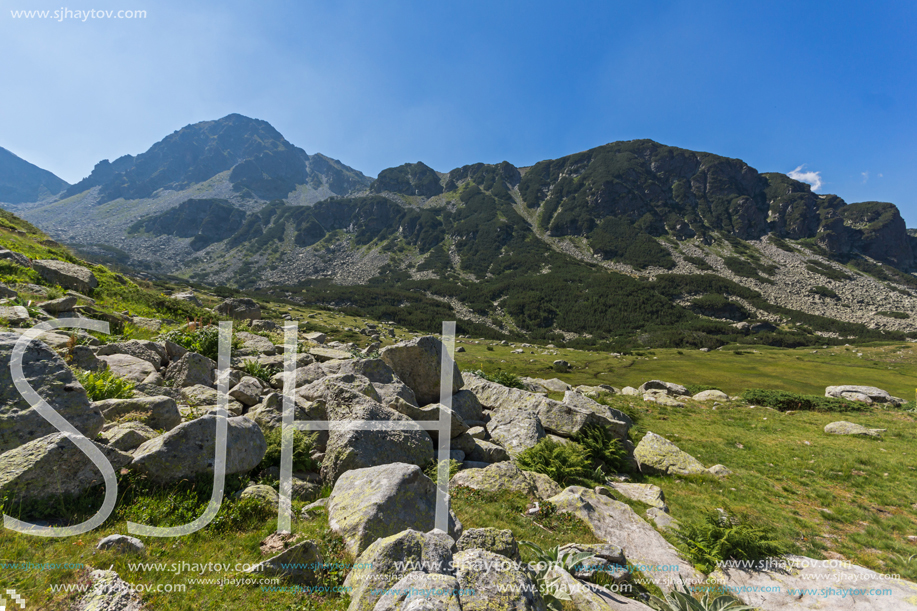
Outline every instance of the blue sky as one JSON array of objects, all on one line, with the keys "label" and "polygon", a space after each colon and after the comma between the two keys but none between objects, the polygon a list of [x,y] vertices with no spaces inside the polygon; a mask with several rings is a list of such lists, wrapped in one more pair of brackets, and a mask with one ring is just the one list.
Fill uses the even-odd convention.
[{"label": "blue sky", "polygon": [[[911,227],[917,224],[917,3],[791,2],[405,2],[309,1],[207,2],[127,0],[63,3],[5,0],[0,18],[0,145],[73,183],[87,174],[98,160],[138,153],[184,125],[237,112],[269,121],[288,139],[310,153],[323,152],[373,176],[384,168],[419,159],[441,172],[469,163],[509,161],[521,166],[614,141],[641,138],[742,159],[761,171],[799,172],[821,182],[819,193],[836,193],[849,202],[875,200],[896,202]],[[11,10],[147,10],[146,19],[13,19]]]}]

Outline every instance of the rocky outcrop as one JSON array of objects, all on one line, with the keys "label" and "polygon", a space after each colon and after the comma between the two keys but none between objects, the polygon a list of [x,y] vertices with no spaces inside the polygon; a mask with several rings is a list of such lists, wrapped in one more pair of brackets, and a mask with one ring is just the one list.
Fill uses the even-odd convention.
[{"label": "rocky outcrop", "polygon": [[98,278],[86,267],[63,261],[55,260],[37,260],[32,262],[32,266],[46,282],[79,292],[90,296],[93,290],[98,286]]},{"label": "rocky outcrop", "polygon": [[[390,366],[399,379],[405,383],[413,392],[420,406],[440,401],[441,355],[445,348],[440,340],[433,336],[424,336],[383,348],[380,354],[383,361]],[[453,361],[452,384],[451,393],[455,393],[463,387],[464,383],[462,375],[457,366]]]},{"label": "rocky outcrop", "polygon": [[215,312],[235,320],[256,320],[261,318],[261,308],[254,300],[247,298],[241,298],[237,299],[227,299],[215,307]]},{"label": "rocky outcrop", "polygon": [[637,445],[634,451],[634,456],[642,473],[658,473],[672,475],[691,475],[705,472],[705,468],[698,460],[681,450],[674,444],[668,440],[649,431]]},{"label": "rocky outcrop", "polygon": [[483,549],[471,549],[454,554],[455,576],[463,590],[473,591],[474,595],[461,598],[461,611],[491,611],[495,609],[510,609],[514,611],[546,611],[546,607],[540,593],[527,573],[507,562],[505,557]]},{"label": "rocky outcrop", "polygon": [[886,391],[876,387],[868,386],[843,385],[841,386],[827,386],[825,392],[825,396],[829,397],[860,401],[871,403],[877,403],[899,405],[905,403],[903,399],[892,396]]},{"label": "rocky outcrop", "polygon": [[168,396],[155,396],[153,397],[140,397],[128,399],[111,399],[95,402],[94,406],[100,410],[107,422],[115,422],[121,419],[127,419],[144,424],[153,429],[167,431],[173,429],[181,423],[181,416],[175,401]]}]

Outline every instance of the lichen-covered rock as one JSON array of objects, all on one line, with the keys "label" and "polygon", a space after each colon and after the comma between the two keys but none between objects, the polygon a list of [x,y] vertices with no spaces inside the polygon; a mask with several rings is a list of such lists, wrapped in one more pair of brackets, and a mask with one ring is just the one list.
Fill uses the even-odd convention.
[{"label": "lichen-covered rock", "polygon": [[140,596],[131,585],[121,579],[116,572],[108,570],[92,570],[89,575],[92,585],[85,595],[72,607],[72,611],[146,611]]},{"label": "lichen-covered rock", "polygon": [[529,478],[535,489],[535,497],[545,500],[562,492],[563,488],[547,475],[545,474],[532,471],[522,471]]},{"label": "lichen-covered rock", "polygon": [[[262,402],[253,407],[244,415],[258,424],[265,433],[278,428],[282,425],[283,407],[283,395],[279,393],[271,393],[263,398]],[[327,421],[327,413],[323,404],[308,401],[299,396],[294,396],[294,421]],[[318,431],[314,433],[317,437],[316,447],[320,449],[326,448],[328,437],[328,431]]]},{"label": "lichen-covered rock", "polygon": [[[444,347],[441,341],[433,336],[423,336],[383,348],[381,352],[381,357],[404,383],[412,389],[419,405],[423,406],[440,401],[441,355]],[[463,387],[463,377],[457,366],[453,361],[452,386],[450,391],[453,395]]]},{"label": "lichen-covered rock", "polygon": [[[12,502],[47,501],[57,498],[78,495],[103,482],[102,473],[89,458],[63,433],[54,433],[29,442],[0,454],[0,497],[6,496]],[[131,456],[113,448],[92,442],[108,460],[116,472],[131,461]]]},{"label": "lichen-covered rock", "polygon": [[261,398],[262,388],[260,381],[254,377],[248,376],[244,376],[239,383],[234,386],[229,392],[229,396],[238,401],[243,405],[249,407],[257,404]]},{"label": "lichen-covered rock", "polygon": [[508,461],[493,464],[483,469],[468,469],[460,471],[454,475],[450,481],[450,487],[461,486],[492,492],[500,492],[506,490],[532,495],[535,493],[535,486],[528,476],[513,463]]},{"label": "lichen-covered rock", "polygon": [[[188,386],[172,392],[178,392],[183,402],[187,402],[191,406],[198,408],[198,412],[216,408],[218,404],[218,393],[217,389],[207,386],[199,384]],[[234,415],[241,415],[244,410],[244,406],[229,395],[227,405],[227,411]]]},{"label": "lichen-covered rock", "polygon": [[[393,463],[379,466],[348,471],[337,480],[328,502],[329,527],[344,538],[346,548],[352,555],[357,556],[367,549],[373,541],[410,529],[426,532],[434,528],[436,501],[436,487],[432,480],[426,477],[418,466],[404,463]],[[455,538],[461,535],[461,525],[454,516],[450,514],[449,531]]]},{"label": "lichen-covered rock", "polygon": [[255,301],[249,298],[232,298],[224,301],[215,307],[215,311],[219,314],[226,316],[235,320],[256,320],[261,318],[261,308]]},{"label": "lichen-covered rock", "polygon": [[[475,462],[496,463],[511,460],[508,452],[501,446],[485,440],[477,439],[472,439],[472,446],[467,454],[467,459]],[[461,434],[457,439],[463,437]]]},{"label": "lichen-covered rock", "polygon": [[106,356],[116,354],[124,354],[132,356],[148,362],[158,371],[167,361],[167,353],[164,347],[154,342],[139,340],[130,340],[128,341],[100,346],[97,351],[97,356]]},{"label": "lichen-covered rock", "polygon": [[732,475],[733,471],[721,464],[717,464],[712,466],[707,469],[707,472],[713,475],[720,477],[724,477]]},{"label": "lichen-covered rock", "polygon": [[463,389],[452,395],[452,408],[466,423],[483,421],[483,410],[481,405],[475,394],[469,390]]},{"label": "lichen-covered rock", "polygon": [[665,567],[670,570],[656,572],[644,576],[654,580],[663,591],[671,591],[679,582],[681,576],[689,584],[703,578],[688,562],[682,559],[675,548],[627,505],[583,487],[574,486],[566,488],[561,494],[549,499],[559,512],[570,513],[582,519],[599,539],[621,548],[631,564]]},{"label": "lichen-covered rock", "polygon": [[682,451],[674,444],[668,440],[649,431],[637,445],[634,451],[634,456],[642,473],[656,473],[674,475],[691,475],[705,472],[705,468],[697,459]]},{"label": "lichen-covered rock", "polygon": [[193,352],[187,352],[177,361],[171,363],[167,369],[164,376],[166,380],[172,380],[175,388],[182,388],[195,385],[214,386],[215,379],[214,374],[216,363],[207,357]]},{"label": "lichen-covered rock", "polygon": [[650,390],[644,393],[643,397],[644,401],[650,401],[668,407],[677,407],[675,408],[685,407],[684,403],[678,401],[669,395],[666,391],[653,389],[655,390]]},{"label": "lichen-covered rock", "polygon": [[90,295],[92,290],[98,286],[98,281],[95,275],[85,267],[59,260],[37,260],[32,262],[32,268],[36,270],[43,279],[52,285],[56,285],[82,293]]},{"label": "lichen-covered rock", "polygon": [[273,487],[262,484],[251,484],[244,489],[238,492],[238,499],[255,499],[260,502],[268,505],[277,508],[279,503],[279,494]]},{"label": "lichen-covered rock", "polygon": [[337,374],[351,374],[363,376],[368,379],[379,395],[379,400],[382,404],[391,407],[399,399],[410,405],[418,405],[414,392],[400,379],[396,375],[390,366],[381,359],[349,359],[329,361],[322,364],[323,369],[330,375]]},{"label": "lichen-covered rock", "polygon": [[315,347],[309,349],[309,354],[314,358],[316,362],[322,363],[334,360],[343,360],[353,358],[353,355],[349,352],[331,348]]},{"label": "lichen-covered rock", "polygon": [[512,531],[508,529],[499,529],[488,527],[485,528],[466,529],[456,543],[456,547],[459,552],[471,549],[483,549],[516,561],[521,561],[517,543]]},{"label": "lichen-covered rock", "polygon": [[626,498],[642,502],[653,507],[657,507],[668,513],[668,510],[663,491],[657,486],[650,484],[644,484],[617,482],[611,481],[607,485],[611,488]]},{"label": "lichen-covered rock", "polygon": [[359,555],[343,584],[350,589],[351,603],[348,611],[370,611],[374,609],[385,591],[408,575],[418,570],[433,575],[450,575],[455,543],[446,533],[434,530],[426,533],[408,529],[396,534],[376,540]]},{"label": "lichen-covered rock", "polygon": [[[25,381],[59,414],[90,439],[96,436],[105,423],[100,411],[91,405],[85,391],[61,358],[42,341],[31,341],[24,351],[22,364]],[[44,436],[58,431],[31,407],[14,386],[10,365],[13,349],[20,335],[0,332],[0,453]]]},{"label": "lichen-covered rock", "polygon": [[[405,415],[416,421],[439,421],[441,418],[449,421],[449,438],[456,437],[466,432],[469,427],[455,412],[441,404],[436,403],[422,408],[409,408],[411,413]],[[438,439],[438,432],[435,430],[428,431],[435,443]],[[399,407],[405,407],[407,403],[401,403]]]},{"label": "lichen-covered rock", "polygon": [[459,599],[460,588],[457,580],[452,575],[433,574],[420,571],[415,571],[405,576],[384,591],[373,609],[375,611],[461,611]]},{"label": "lichen-covered rock", "polygon": [[142,383],[152,378],[157,372],[156,368],[148,361],[126,354],[112,354],[98,357],[114,375],[135,383]]},{"label": "lichen-covered rock", "polygon": [[359,404],[365,399],[378,403],[381,398],[369,379],[361,375],[348,373],[328,375],[298,390],[296,394],[310,401],[323,402],[328,410],[330,415],[339,419],[347,419],[351,406]]},{"label": "lichen-covered rock", "polygon": [[887,429],[870,429],[858,424],[844,421],[838,421],[830,423],[824,427],[824,432],[828,434],[841,435],[853,435],[877,437]]},{"label": "lichen-covered rock", "polygon": [[607,417],[602,416],[586,409],[577,408],[545,397],[541,395],[501,385],[472,374],[466,374],[465,381],[466,388],[474,393],[483,407],[495,411],[507,409],[512,410],[522,410],[536,413],[545,431],[566,437],[571,437],[582,431],[584,427],[593,424],[603,426],[612,432],[620,428],[620,423],[613,422]]},{"label": "lichen-covered rock", "polygon": [[274,343],[263,336],[244,331],[240,331],[235,334],[238,339],[242,341],[243,349],[252,352],[265,355],[274,355],[278,350]]},{"label": "lichen-covered rock", "polygon": [[576,567],[572,574],[578,579],[593,581],[598,573],[609,577],[617,583],[621,583],[630,577],[630,573],[627,567],[627,562],[623,550],[618,546],[606,543],[594,544],[569,543],[560,547],[561,552],[587,553],[592,554],[593,558],[587,562]]},{"label": "lichen-covered rock", "polygon": [[39,305],[40,308],[49,314],[55,314],[72,311],[78,302],[77,298],[70,295],[44,302]]},{"label": "lichen-covered rock", "polygon": [[869,398],[872,402],[881,403],[888,403],[898,405],[905,403],[903,399],[892,396],[886,391],[876,387],[868,386],[845,385],[833,386],[826,387],[825,394],[826,397],[840,398],[848,398],[848,395],[864,395]]},{"label": "lichen-covered rock", "polygon": [[258,576],[280,577],[298,585],[314,585],[318,583],[318,568],[324,563],[318,547],[314,541],[307,540],[295,544],[282,552],[252,567],[248,572]]},{"label": "lichen-covered rock", "polygon": [[109,399],[93,403],[101,411],[107,422],[116,422],[120,420],[128,420],[142,423],[155,430],[169,431],[181,423],[181,416],[176,403],[173,399],[167,396],[155,396],[151,397],[138,397],[127,399]]},{"label": "lichen-covered rock", "polygon": [[536,445],[546,434],[537,415],[530,411],[519,409],[506,409],[495,411],[486,427],[492,439],[503,447],[512,458],[523,451]]},{"label": "lichen-covered rock", "polygon": [[130,421],[106,427],[100,435],[107,445],[123,452],[130,452],[146,442],[158,436],[158,433],[150,427],[140,422],[130,422]]},{"label": "lichen-covered rock", "polygon": [[146,548],[142,541],[134,537],[117,534],[112,534],[101,539],[95,549],[106,551],[107,550],[114,550],[122,553],[145,554]]},{"label": "lichen-covered rock", "polygon": [[692,397],[693,400],[701,402],[712,401],[729,401],[729,395],[719,390],[713,389],[699,392]]},{"label": "lichen-covered rock", "polygon": [[86,371],[98,371],[107,369],[107,364],[99,360],[93,351],[89,346],[79,345],[74,347],[69,357],[69,363],[72,368],[79,369]]},{"label": "lichen-covered rock", "polygon": [[3,324],[16,325],[29,322],[31,320],[31,316],[26,308],[22,306],[0,306],[0,319],[6,322]]},{"label": "lichen-covered rock", "polygon": [[[320,380],[328,375],[320,363],[313,362],[297,368],[294,372],[294,387],[297,391],[308,385]],[[283,389],[285,372],[281,371],[271,377],[270,385],[279,390]]]},{"label": "lichen-covered rock", "polygon": [[633,424],[632,419],[623,412],[619,410],[606,406],[583,394],[576,391],[568,390],[565,393],[563,402],[577,409],[590,411],[600,416],[611,424],[605,427],[618,439],[627,439],[628,433]]},{"label": "lichen-covered rock", "polygon": [[[212,413],[180,425],[163,435],[141,445],[134,453],[131,467],[147,474],[150,479],[159,483],[168,483],[187,478],[191,479],[202,473],[212,473],[215,459],[217,416]],[[244,417],[227,418],[226,465],[226,474],[247,472],[258,465],[266,452],[267,446],[264,436],[257,424]]]},{"label": "lichen-covered rock", "polygon": [[455,575],[462,589],[473,591],[474,595],[460,596],[462,611],[493,611],[497,609],[510,611],[545,611],[546,607],[540,593],[528,574],[515,566],[507,558],[482,549],[471,549],[454,554]]},{"label": "lichen-covered rock", "polygon": [[578,611],[650,611],[653,609],[636,600],[628,598],[617,592],[613,592],[604,587],[589,583],[583,583],[559,566],[554,565],[547,574],[547,579],[551,580],[555,592],[569,595],[571,605]]},{"label": "lichen-covered rock", "polygon": [[666,392],[671,395],[678,396],[691,396],[686,387],[678,384],[656,380],[650,380],[641,385],[638,389],[639,392],[644,393],[651,390],[660,390]]}]

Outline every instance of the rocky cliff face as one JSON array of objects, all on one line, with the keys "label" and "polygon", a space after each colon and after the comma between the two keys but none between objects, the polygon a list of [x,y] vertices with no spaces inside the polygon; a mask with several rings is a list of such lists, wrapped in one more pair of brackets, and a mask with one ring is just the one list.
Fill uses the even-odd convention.
[{"label": "rocky cliff face", "polygon": [[68,183],[53,174],[34,165],[20,158],[6,149],[0,147],[0,202],[15,204],[25,202],[40,200],[56,195],[68,187]]}]

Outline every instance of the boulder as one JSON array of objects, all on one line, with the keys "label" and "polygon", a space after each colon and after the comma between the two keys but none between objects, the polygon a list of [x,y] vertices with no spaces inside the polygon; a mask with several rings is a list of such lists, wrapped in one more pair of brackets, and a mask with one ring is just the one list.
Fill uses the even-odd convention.
[{"label": "boulder", "polygon": [[272,341],[262,336],[243,331],[240,331],[235,334],[238,339],[242,341],[243,349],[252,352],[267,355],[273,355],[277,353],[277,348]]},{"label": "boulder", "polygon": [[73,348],[69,358],[69,365],[73,368],[80,369],[84,371],[98,371],[107,369],[107,364],[99,360],[93,350],[89,346],[79,345]]},{"label": "boulder", "polygon": [[898,405],[905,403],[904,400],[890,395],[887,391],[871,386],[841,385],[842,386],[826,386],[825,397],[842,398],[847,398],[845,394],[856,395],[864,395],[869,398],[872,402],[879,403],[888,403]]},{"label": "boulder", "polygon": [[521,561],[517,543],[511,529],[484,528],[466,529],[456,543],[457,552],[473,549],[483,549],[516,561]]},{"label": "boulder", "polygon": [[[271,393],[264,397],[263,401],[249,410],[245,416],[258,424],[265,433],[280,427],[282,423],[283,407],[283,395],[278,393]],[[308,421],[312,420],[321,421],[327,420],[327,414],[323,405],[308,401],[297,395],[294,399],[294,419],[298,421]],[[328,431],[318,431],[319,447],[324,448],[328,437]]]},{"label": "boulder", "polygon": [[535,496],[540,499],[545,500],[562,492],[563,488],[547,475],[545,474],[532,471],[523,471],[535,488]]},{"label": "boulder", "polygon": [[663,406],[680,408],[685,406],[685,404],[676,400],[664,391],[660,390],[651,390],[644,393],[643,397],[644,401],[651,401]]},{"label": "boulder", "polygon": [[283,327],[275,322],[268,320],[252,320],[250,324],[251,331],[262,332],[283,333]]},{"label": "boulder", "polygon": [[31,319],[29,312],[24,306],[0,306],[0,320],[5,321],[5,324],[14,325],[20,325],[29,322]]},{"label": "boulder", "polygon": [[[214,388],[200,384],[196,384],[179,389],[179,394],[183,397],[182,402],[186,401],[191,407],[200,408],[198,412],[218,407],[218,391]],[[241,415],[244,410],[244,405],[235,400],[230,394],[226,410],[235,415]]]},{"label": "boulder", "polygon": [[657,507],[668,513],[668,508],[665,500],[663,491],[657,486],[650,484],[644,484],[615,482],[611,481],[606,485],[611,488],[623,496],[629,499],[642,502],[653,507]]},{"label": "boulder", "polygon": [[207,357],[193,352],[187,352],[178,360],[171,363],[167,369],[164,376],[166,380],[173,381],[174,387],[181,388],[198,384],[213,387],[215,382],[215,373],[216,363]]},{"label": "boulder", "polygon": [[18,293],[4,284],[0,282],[0,299],[13,299],[18,298]]},{"label": "boulder", "polygon": [[[393,463],[374,467],[352,470],[342,474],[335,484],[328,502],[329,524],[331,530],[343,537],[346,549],[354,556],[358,556],[375,541],[410,529],[425,532],[433,529],[436,509],[436,486],[415,464]],[[450,511],[449,530],[453,537],[461,536],[461,525]]]},{"label": "boulder", "polygon": [[486,427],[492,439],[503,447],[512,458],[523,451],[536,445],[546,434],[537,415],[532,412],[525,410],[502,409],[494,413]]},{"label": "boulder", "polygon": [[261,398],[262,388],[261,382],[255,378],[250,376],[246,376],[229,391],[229,396],[238,401],[243,405],[247,407],[253,406],[257,404]]},{"label": "boulder", "polygon": [[[36,439],[0,454],[0,495],[15,503],[32,501],[41,502],[63,497],[80,495],[93,487],[103,483],[102,473],[72,441],[62,433],[54,433]],[[131,456],[110,447],[91,442],[105,455],[116,473],[131,461]]]},{"label": "boulder", "polygon": [[145,611],[146,609],[139,594],[135,591],[134,587],[121,579],[116,572],[109,570],[92,570],[89,574],[91,588],[79,600],[75,605],[71,607],[71,611]]},{"label": "boulder", "polygon": [[708,468],[707,472],[718,477],[725,477],[733,474],[733,472],[728,468],[721,464],[717,464]]},{"label": "boulder", "polygon": [[59,298],[45,302],[39,305],[39,307],[49,314],[57,314],[63,312],[71,312],[78,302],[77,297],[69,296]]},{"label": "boulder", "polygon": [[483,407],[495,411],[506,409],[521,410],[536,413],[545,431],[566,437],[571,437],[577,434],[586,426],[594,424],[602,426],[612,432],[621,428],[621,423],[588,410],[574,407],[545,397],[541,395],[501,385],[472,374],[466,374],[466,388],[474,393]]},{"label": "boulder", "polygon": [[646,517],[650,520],[661,530],[673,530],[678,528],[679,523],[666,512],[659,508],[655,507],[650,507],[646,512]]},{"label": "boulder", "polygon": [[111,399],[95,402],[94,406],[99,409],[108,422],[114,422],[120,420],[129,420],[139,422],[155,430],[169,431],[181,423],[181,417],[176,402],[168,396],[154,396],[152,397],[139,397],[127,399]]},{"label": "boulder", "polygon": [[327,340],[326,334],[319,332],[310,332],[303,334],[303,338],[308,341],[313,342],[319,344],[324,344]]},{"label": "boulder", "polygon": [[655,529],[642,519],[627,505],[583,487],[572,486],[565,489],[561,494],[549,499],[559,512],[570,513],[582,519],[599,539],[621,548],[630,564],[640,564],[665,568],[664,572],[645,572],[645,577],[652,580],[664,591],[671,591],[679,582],[679,576],[689,584],[704,578],[688,562],[682,559],[675,548],[662,537]]},{"label": "boulder", "polygon": [[27,268],[32,266],[32,261],[24,255],[4,248],[0,248],[0,260],[10,261],[22,267],[26,267]]},{"label": "boulder", "polygon": [[[423,336],[383,348],[381,352],[381,359],[391,367],[395,374],[413,391],[419,405],[423,406],[440,400],[441,355],[444,349],[442,342],[434,336]],[[450,391],[453,395],[463,387],[463,379],[457,365],[453,361],[452,386]]]},{"label": "boulder", "polygon": [[461,597],[461,611],[492,611],[496,609],[519,611],[546,611],[546,606],[537,587],[527,573],[502,556],[482,549],[470,549],[455,554],[453,558],[456,578],[462,591],[474,591],[473,595]]},{"label": "boulder", "polygon": [[353,355],[349,352],[332,348],[321,348],[315,347],[310,349],[308,353],[318,362],[321,363],[334,360],[343,360],[353,358]]},{"label": "boulder", "polygon": [[117,534],[112,534],[101,539],[95,549],[104,551],[113,550],[122,553],[145,554],[146,548],[142,541],[134,537]]},{"label": "boulder", "polygon": [[[423,408],[410,408],[411,413],[406,415],[416,421],[426,422],[433,421],[438,421],[442,418],[449,420],[450,434],[450,438],[458,436],[466,432],[469,428],[467,424],[453,411],[441,404],[433,404]],[[438,442],[438,431],[434,430],[427,430],[434,442]],[[402,407],[406,405],[402,403]]]},{"label": "boulder", "polygon": [[[167,433],[143,444],[134,453],[131,467],[146,474],[150,479],[159,483],[167,483],[194,478],[201,473],[212,473],[216,444],[216,415],[210,414],[182,424]],[[227,418],[226,465],[226,474],[246,472],[259,465],[268,447],[263,434],[255,423],[244,417]]]},{"label": "boulder", "polygon": [[857,435],[864,436],[879,437],[881,433],[886,431],[886,429],[870,429],[858,424],[844,421],[839,421],[830,423],[824,427],[824,432],[829,434],[840,435]]},{"label": "boulder", "polygon": [[587,396],[579,392],[567,390],[565,393],[563,402],[568,405],[576,409],[590,411],[601,417],[611,423],[607,428],[617,439],[627,439],[629,430],[633,426],[633,422],[631,418],[621,411],[602,404]]},{"label": "boulder", "polygon": [[621,391],[621,394],[625,396],[639,396],[644,394],[635,388],[629,386],[625,386]]},{"label": "boulder", "polygon": [[721,391],[713,389],[714,390],[707,390],[699,392],[692,397],[693,400],[702,402],[709,401],[729,401],[729,396],[725,393]]},{"label": "boulder", "polygon": [[474,439],[472,448],[470,452],[466,452],[468,459],[472,461],[490,463],[496,463],[510,460],[510,456],[502,446],[484,440]]},{"label": "boulder", "polygon": [[32,262],[32,266],[47,283],[89,295],[98,285],[98,280],[92,272],[85,267],[59,260],[37,260]]},{"label": "boulder", "polygon": [[687,475],[697,474],[705,472],[705,468],[698,460],[681,450],[674,444],[668,440],[649,431],[637,445],[633,455],[641,472],[650,474]]},{"label": "boulder", "polygon": [[621,548],[611,544],[590,544],[570,543],[560,547],[560,552],[587,553],[592,554],[592,559],[586,564],[580,566],[572,573],[577,579],[594,581],[597,574],[603,574],[618,583],[625,581],[631,576],[627,566],[627,561]]},{"label": "boulder", "polygon": [[535,495],[536,487],[532,480],[512,462],[507,461],[493,464],[481,469],[466,469],[458,472],[450,479],[450,487],[462,486],[490,492],[500,492],[506,490],[522,493],[531,496]]},{"label": "boulder", "polygon": [[867,568],[835,560],[818,560],[801,556],[789,555],[780,560],[772,559],[749,568],[716,569],[710,576],[718,584],[727,587],[747,604],[757,608],[799,611],[829,609],[833,611],[858,611],[862,609],[873,611],[902,611],[914,607],[917,584],[887,575],[880,574]]},{"label": "boulder", "polygon": [[456,578],[450,575],[426,573],[422,571],[415,571],[406,575],[384,591],[375,606],[373,611],[409,611],[422,609],[426,611],[461,611],[459,599],[460,587]]},{"label": "boulder", "polygon": [[628,598],[617,592],[613,592],[604,587],[589,583],[584,583],[578,580],[560,566],[555,565],[548,571],[547,578],[551,580],[556,592],[564,593],[570,597],[570,605],[578,611],[652,611],[652,608],[636,600]]},{"label": "boulder", "polygon": [[126,354],[112,354],[98,357],[99,361],[103,362],[110,371],[117,376],[132,382],[141,383],[151,378],[157,371],[155,367],[148,361]]},{"label": "boulder", "polygon": [[553,361],[553,370],[558,373],[568,373],[570,369],[570,365],[567,361],[560,359]]},{"label": "boulder", "polygon": [[276,509],[279,504],[279,494],[273,487],[262,484],[251,484],[236,494],[239,499],[254,499],[261,503],[271,506]]},{"label": "boulder", "polygon": [[344,581],[344,586],[350,589],[351,604],[348,611],[373,611],[383,594],[406,576],[418,570],[431,575],[449,575],[452,571],[451,567],[455,542],[445,532],[434,530],[424,533],[410,528],[396,534],[378,539],[370,544],[355,561],[352,569]]},{"label": "boulder", "polygon": [[[40,397],[79,431],[90,439],[94,438],[104,426],[104,420],[100,411],[91,405],[86,393],[62,358],[41,341],[31,341],[23,353],[22,365],[25,379]],[[13,349],[20,335],[0,332],[0,453],[57,431],[54,427],[41,416],[29,404],[14,386],[10,365]]]},{"label": "boulder", "polygon": [[280,577],[291,583],[299,585],[316,585],[319,581],[318,568],[323,565],[323,560],[316,542],[307,540],[295,544],[278,554],[250,568],[247,572],[259,577]]},{"label": "boulder", "polygon": [[399,398],[409,405],[418,405],[414,392],[402,380],[397,377],[391,367],[381,359],[348,359],[329,361],[321,365],[328,375],[339,374],[349,374],[360,375],[368,379],[379,395],[381,404],[392,407]]},{"label": "boulder", "polygon": [[452,395],[452,409],[466,422],[476,422],[483,421],[483,410],[481,405],[475,394],[469,390],[463,389]]},{"label": "boulder", "polygon": [[159,435],[155,430],[144,424],[139,422],[126,422],[106,428],[100,435],[107,445],[123,452],[130,452],[146,442]]},{"label": "boulder", "polygon": [[[320,380],[328,375],[320,363],[313,363],[297,368],[294,372],[294,388],[298,391],[308,385]],[[284,380],[284,372],[280,371],[271,377],[270,384],[273,388],[280,390],[283,388]],[[308,355],[311,359],[311,355]]]},{"label": "boulder", "polygon": [[238,299],[233,298],[225,300],[215,307],[215,312],[228,317],[234,320],[256,320],[261,318],[261,308],[254,300],[247,298],[240,298]]},{"label": "boulder", "polygon": [[188,291],[189,292],[179,293],[171,295],[171,298],[182,301],[188,302],[197,307],[203,307],[203,304],[199,298],[192,292]]},{"label": "boulder", "polygon": [[691,396],[686,387],[678,384],[656,380],[651,380],[641,385],[637,390],[642,393],[652,390],[660,390],[675,396]]}]

